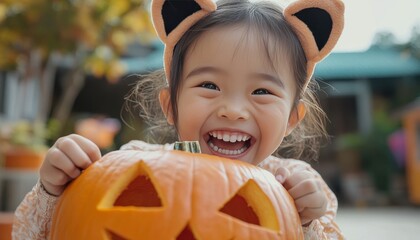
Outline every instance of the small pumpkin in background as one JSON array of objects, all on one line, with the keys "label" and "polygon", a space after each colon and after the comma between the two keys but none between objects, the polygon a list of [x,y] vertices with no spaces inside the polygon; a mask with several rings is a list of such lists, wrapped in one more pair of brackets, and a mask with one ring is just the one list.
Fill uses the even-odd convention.
[{"label": "small pumpkin in background", "polygon": [[181,239],[185,240],[230,239],[303,239],[303,234],[299,217],[292,199],[286,191],[269,172],[249,164],[214,156],[177,151],[116,151],[108,154],[91,166],[79,177],[68,186],[60,199],[53,217],[51,239],[101,239],[108,240],[115,239],[168,240]]}]

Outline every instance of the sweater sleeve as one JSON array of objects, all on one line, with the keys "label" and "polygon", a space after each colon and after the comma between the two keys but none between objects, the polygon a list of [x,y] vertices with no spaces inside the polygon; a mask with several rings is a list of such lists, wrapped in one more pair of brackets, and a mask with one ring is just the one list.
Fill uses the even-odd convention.
[{"label": "sweater sleeve", "polygon": [[307,170],[315,174],[317,178],[321,179],[322,185],[322,190],[326,193],[328,200],[327,210],[324,216],[323,216],[318,219],[313,220],[309,226],[303,227],[304,234],[305,240],[328,239],[339,239],[337,240],[345,239],[341,231],[337,225],[334,220],[337,212],[338,204],[337,199],[335,195],[322,178],[318,172],[314,169],[307,163],[300,160],[290,159],[281,159],[271,156],[262,162],[259,166],[269,171],[274,174],[279,167],[285,167],[292,173],[303,170]]},{"label": "sweater sleeve", "polygon": [[43,188],[39,180],[32,190],[32,191],[28,193],[15,211],[15,215],[12,232],[12,239],[17,240],[31,239],[32,240],[40,240],[49,239],[49,233],[50,233],[52,217],[58,198],[47,193]]},{"label": "sweater sleeve", "polygon": [[158,144],[152,144],[139,140],[133,140],[121,146],[120,150],[134,150],[149,151],[168,150],[172,150],[174,145],[175,144],[162,144],[164,145]]}]

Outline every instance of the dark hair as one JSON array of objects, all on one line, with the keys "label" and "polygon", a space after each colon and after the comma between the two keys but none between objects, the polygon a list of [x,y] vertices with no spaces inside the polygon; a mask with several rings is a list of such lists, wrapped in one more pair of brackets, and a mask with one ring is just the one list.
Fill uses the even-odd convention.
[{"label": "dark hair", "polygon": [[159,105],[158,98],[159,91],[166,86],[165,76],[162,70],[155,72],[140,80],[129,96],[132,101],[139,104],[142,116],[150,126],[149,135],[153,139],[147,139],[159,143],[176,140],[176,129],[178,117],[177,100],[182,77],[185,55],[201,35],[205,31],[211,28],[223,26],[240,25],[247,26],[259,39],[261,43],[265,48],[266,54],[275,69],[275,65],[279,64],[280,54],[287,54],[291,62],[290,66],[296,80],[295,109],[300,100],[304,101],[307,109],[305,118],[283,142],[275,154],[280,157],[308,159],[316,159],[320,143],[320,138],[326,136],[325,126],[325,115],[319,105],[315,95],[315,91],[318,85],[315,81],[311,81],[307,89],[303,91],[307,78],[306,58],[301,45],[293,29],[285,20],[282,14],[283,10],[280,6],[270,2],[251,2],[244,0],[223,0],[217,2],[218,6],[217,10],[200,20],[187,31],[178,42],[174,49],[170,72],[169,86],[171,102],[175,124],[175,128],[168,125]]}]

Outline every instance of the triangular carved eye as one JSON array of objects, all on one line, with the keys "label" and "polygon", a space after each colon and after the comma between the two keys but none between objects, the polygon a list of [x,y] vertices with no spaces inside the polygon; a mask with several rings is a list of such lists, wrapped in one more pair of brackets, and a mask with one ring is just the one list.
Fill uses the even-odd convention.
[{"label": "triangular carved eye", "polygon": [[128,240],[128,239],[121,236],[109,230],[106,230],[106,232],[107,240]]},{"label": "triangular carved eye", "polygon": [[162,204],[158,194],[153,184],[150,179],[147,175],[140,175],[135,178],[119,196],[115,202],[113,206],[125,206],[146,207],[162,207]]},{"label": "triangular carved eye", "polygon": [[195,240],[197,239],[194,235],[189,225],[190,224],[188,224],[177,237],[176,240]]},{"label": "triangular carved eye", "polygon": [[235,194],[235,196],[228,201],[223,207],[220,211],[231,216],[240,220],[251,224],[260,225],[260,221],[258,217],[252,208],[246,200],[246,199],[241,196],[237,194]]},{"label": "triangular carved eye", "polygon": [[237,191],[235,195],[231,198],[221,207],[219,211],[243,222],[256,225],[277,231],[279,230],[277,219],[274,208],[268,197],[266,195],[261,189],[255,181],[251,179],[243,186]]},{"label": "triangular carved eye", "polygon": [[101,208],[124,207],[130,206],[137,207],[164,207],[159,193],[159,186],[155,184],[153,178],[149,176],[150,169],[142,162],[141,162],[135,166],[130,168],[115,181],[109,188],[99,205]]}]

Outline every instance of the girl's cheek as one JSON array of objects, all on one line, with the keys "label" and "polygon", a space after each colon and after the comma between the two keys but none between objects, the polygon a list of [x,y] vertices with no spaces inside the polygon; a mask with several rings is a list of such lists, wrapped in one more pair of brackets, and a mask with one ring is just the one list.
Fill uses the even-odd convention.
[{"label": "girl's cheek", "polygon": [[253,96],[253,98],[252,98],[255,103],[264,105],[267,104],[274,104],[278,101],[277,97],[275,97],[271,95],[263,95],[259,96]]},{"label": "girl's cheek", "polygon": [[200,90],[197,90],[196,95],[198,97],[206,99],[213,99],[219,96],[220,94],[220,92],[215,90],[202,89],[198,89]]}]

